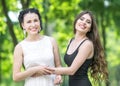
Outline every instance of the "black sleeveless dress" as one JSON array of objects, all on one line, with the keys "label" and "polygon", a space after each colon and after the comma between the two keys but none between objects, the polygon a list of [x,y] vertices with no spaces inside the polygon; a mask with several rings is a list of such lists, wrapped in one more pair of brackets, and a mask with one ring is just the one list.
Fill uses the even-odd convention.
[{"label": "black sleeveless dress", "polygon": [[[83,64],[76,72],[74,75],[69,75],[69,86],[92,86],[88,78],[87,72],[89,67],[92,62],[92,59],[87,59]],[[67,51],[66,52],[65,57],[64,55],[64,60],[67,65],[70,66],[72,63],[78,52],[78,49],[82,44],[85,40],[88,40],[86,39],[84,40],[83,40],[75,51],[70,55],[67,54]],[[69,45],[68,44],[67,50],[68,50]]]}]

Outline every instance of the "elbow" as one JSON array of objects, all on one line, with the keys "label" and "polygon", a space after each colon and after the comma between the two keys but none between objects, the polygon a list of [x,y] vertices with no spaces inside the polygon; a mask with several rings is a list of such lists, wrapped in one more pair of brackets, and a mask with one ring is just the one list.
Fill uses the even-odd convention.
[{"label": "elbow", "polygon": [[72,69],[70,72],[69,70],[69,75],[74,75],[75,73],[74,69],[73,71]]},{"label": "elbow", "polygon": [[20,81],[18,77],[17,76],[13,76],[13,81],[18,82]]},{"label": "elbow", "polygon": [[74,72],[70,72],[69,76],[70,75],[74,75],[75,73]]},{"label": "elbow", "polygon": [[17,78],[13,77],[13,81],[18,82],[19,80]]}]

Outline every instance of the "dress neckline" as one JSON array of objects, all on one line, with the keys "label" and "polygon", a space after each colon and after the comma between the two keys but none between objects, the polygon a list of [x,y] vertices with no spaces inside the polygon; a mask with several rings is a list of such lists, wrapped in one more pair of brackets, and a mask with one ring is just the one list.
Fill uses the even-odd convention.
[{"label": "dress neckline", "polygon": [[41,39],[34,41],[29,41],[24,39],[24,42],[29,43],[36,43],[41,41],[46,38],[45,37],[44,35]]},{"label": "dress neckline", "polygon": [[66,54],[69,56],[74,54],[83,43],[84,41],[89,40],[87,38],[83,40],[82,40],[75,50],[71,53],[69,53],[67,52],[71,42],[72,42],[73,39],[72,38],[67,48]]}]

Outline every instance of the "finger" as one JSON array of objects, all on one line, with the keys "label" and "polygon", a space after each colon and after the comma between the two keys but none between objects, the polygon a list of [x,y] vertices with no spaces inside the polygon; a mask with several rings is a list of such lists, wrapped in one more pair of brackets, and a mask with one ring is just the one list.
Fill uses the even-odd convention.
[{"label": "finger", "polygon": [[30,77],[35,77],[36,75],[35,74]]},{"label": "finger", "polygon": [[51,71],[44,69],[42,73],[43,75],[47,75],[51,74]]},{"label": "finger", "polygon": [[61,84],[62,82],[62,80],[56,80],[55,79],[54,84]]},{"label": "finger", "polygon": [[48,74],[53,74],[53,72],[48,70],[44,70],[45,73]]},{"label": "finger", "polygon": [[61,78],[60,83],[63,83],[63,80]]},{"label": "finger", "polygon": [[48,73],[44,72],[43,75],[48,75]]},{"label": "finger", "polygon": [[45,68],[45,72],[49,74],[53,74],[54,72],[54,70],[50,70]]},{"label": "finger", "polygon": [[60,84],[60,80],[56,78],[54,81],[54,84]]},{"label": "finger", "polygon": [[53,71],[54,73],[55,69],[54,68],[46,67],[44,68],[50,71]]},{"label": "finger", "polygon": [[35,74],[30,77],[37,77],[37,74]]}]

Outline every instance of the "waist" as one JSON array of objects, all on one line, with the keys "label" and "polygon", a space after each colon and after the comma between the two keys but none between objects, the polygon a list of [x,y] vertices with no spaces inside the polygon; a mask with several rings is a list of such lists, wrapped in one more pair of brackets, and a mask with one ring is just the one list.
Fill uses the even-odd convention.
[{"label": "waist", "polygon": [[86,74],[82,75],[84,74],[78,74],[74,75],[70,75],[69,78],[72,79],[79,79],[88,78],[88,75]]}]

